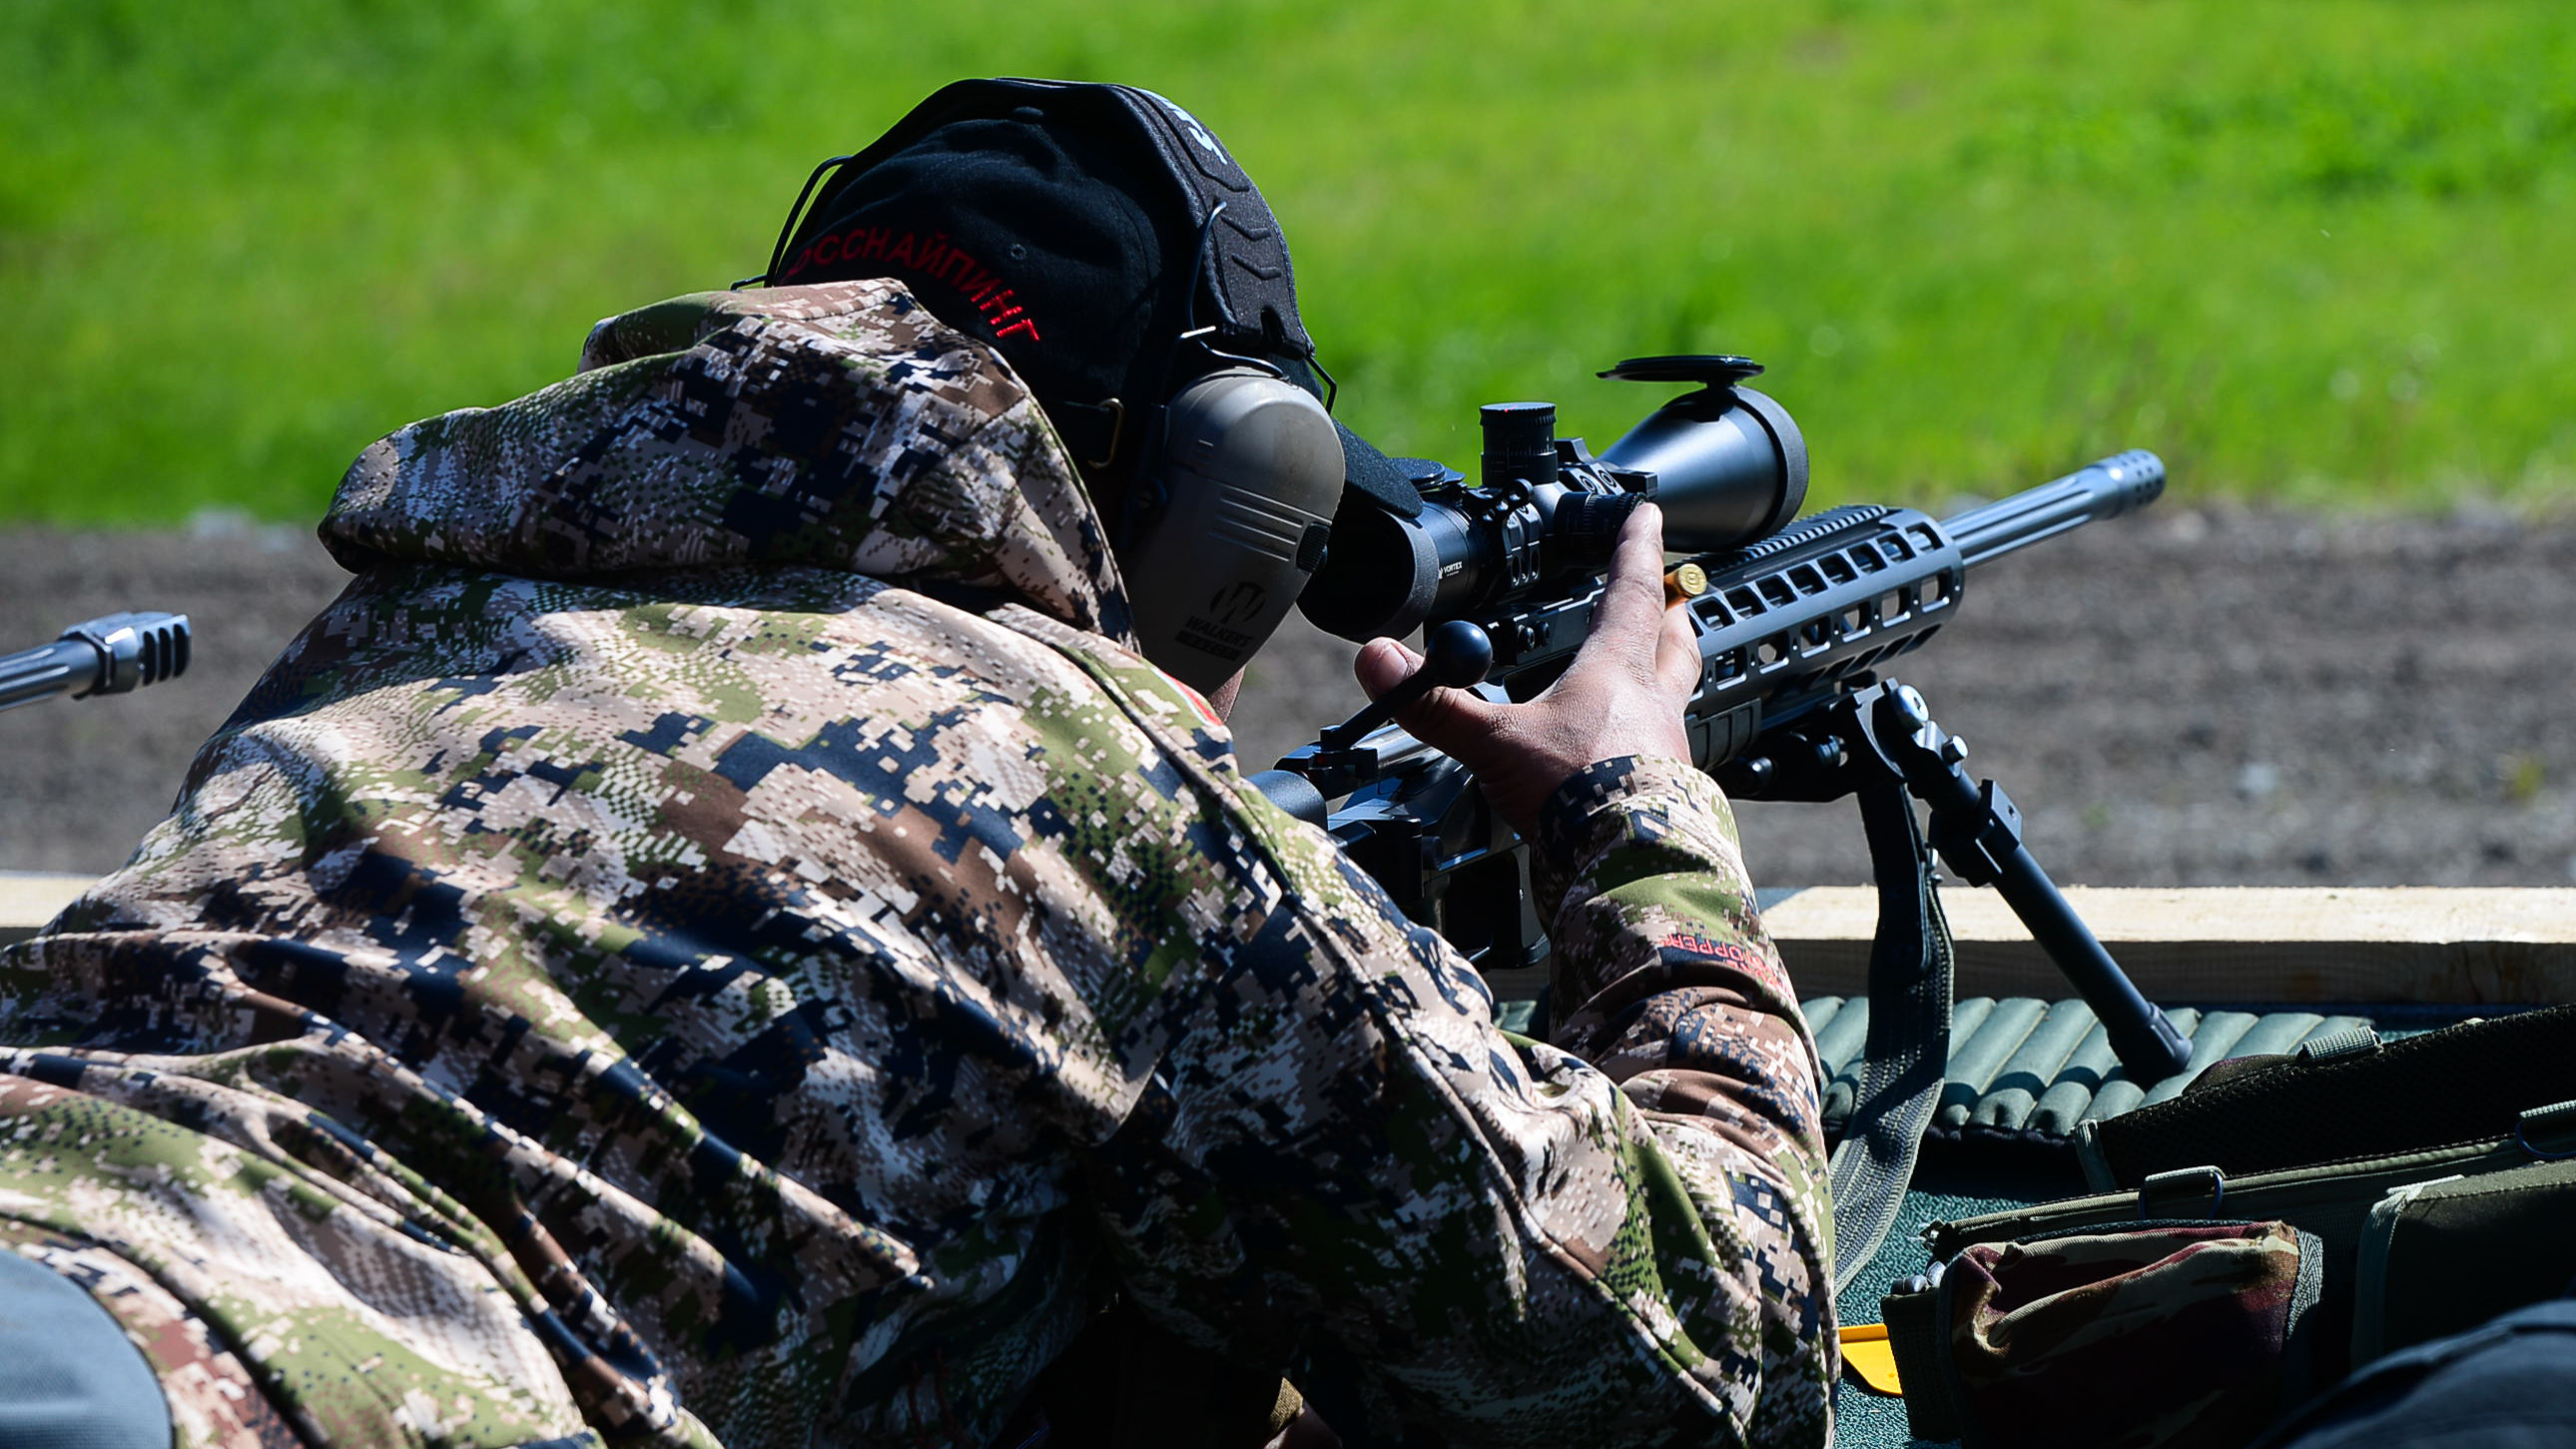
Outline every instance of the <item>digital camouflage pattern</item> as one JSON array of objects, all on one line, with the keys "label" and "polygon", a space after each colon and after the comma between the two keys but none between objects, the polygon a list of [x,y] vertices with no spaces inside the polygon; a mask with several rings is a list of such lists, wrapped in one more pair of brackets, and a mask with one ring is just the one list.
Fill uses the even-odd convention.
[{"label": "digital camouflage pattern", "polygon": [[2278,1221],[2167,1225],[2066,1235],[2027,1243],[1977,1244],[1957,1255],[1945,1273],[1948,1345],[1962,1419],[1981,1428],[1979,1443],[2052,1449],[2227,1449],[2248,1443],[2309,1389],[2298,1341],[2322,1278],[2319,1240]]},{"label": "digital camouflage pattern", "polygon": [[1312,832],[1246,786],[1221,725],[1131,650],[1118,574],[1063,450],[1008,368],[884,281],[687,298],[601,324],[577,377],[510,404],[424,420],[369,448],[344,480],[322,535],[357,580],[287,651],[196,761],[174,816],[46,933],[0,960],[0,1240],[98,1290],[164,1371],[185,1444],[983,1444],[1086,1319],[1119,1293],[1180,1337],[1256,1366],[1330,1352],[1388,1440],[1469,1444],[1826,1443],[1831,1262],[1812,1045],[1752,907],[1723,798],[1678,761],[1596,766],[1553,802],[1541,846],[1571,1014],[1552,1045],[1501,1034],[1478,978]]}]

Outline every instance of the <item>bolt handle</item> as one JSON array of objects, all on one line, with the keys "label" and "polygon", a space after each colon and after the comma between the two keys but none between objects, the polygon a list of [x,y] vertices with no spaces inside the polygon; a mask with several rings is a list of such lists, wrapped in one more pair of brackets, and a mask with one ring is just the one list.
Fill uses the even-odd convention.
[{"label": "bolt handle", "polygon": [[1439,686],[1466,688],[1482,683],[1492,669],[1494,655],[1490,639],[1481,627],[1464,620],[1450,620],[1434,627],[1426,634],[1424,664],[1378,699],[1343,723],[1323,732],[1322,743],[1330,749],[1345,748],[1386,723]]}]

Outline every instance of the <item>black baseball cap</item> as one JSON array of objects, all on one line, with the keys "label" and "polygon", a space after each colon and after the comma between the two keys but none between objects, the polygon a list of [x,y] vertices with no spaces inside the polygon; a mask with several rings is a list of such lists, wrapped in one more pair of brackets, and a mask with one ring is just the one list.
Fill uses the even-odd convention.
[{"label": "black baseball cap", "polygon": [[[1143,418],[1183,385],[1232,356],[1261,359],[1320,398],[1314,347],[1298,315],[1286,242],[1258,190],[1204,124],[1157,94],[1118,85],[1005,79],[957,81],[932,95],[864,151],[819,166],[789,217],[761,283],[787,285],[883,276],[900,280],[942,321],[997,348],[1020,374],[1079,460],[1122,478],[1144,443]],[[1408,517],[1421,511],[1416,489],[1378,449],[1342,427],[1347,486]]]}]

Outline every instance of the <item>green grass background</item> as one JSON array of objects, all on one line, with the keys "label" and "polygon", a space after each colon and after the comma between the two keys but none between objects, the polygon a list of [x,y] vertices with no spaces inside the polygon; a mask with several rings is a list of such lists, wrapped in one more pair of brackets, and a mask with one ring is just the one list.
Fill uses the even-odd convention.
[{"label": "green grass background", "polygon": [[513,396],[564,374],[595,317],[758,270],[789,198],[815,159],[865,142],[941,81],[998,72],[1131,81],[1162,90],[1208,119],[1262,183],[1293,241],[1308,319],[1343,387],[1343,416],[1392,450],[1464,457],[1478,401],[1551,396],[1601,446],[1666,393],[1591,377],[1623,355],[1696,349],[1750,352],[1808,432],[1819,500],[1996,494],[2130,444],[2163,451],[2181,492],[2323,506],[2567,508],[2576,472],[2576,11],[2563,3],[2301,3],[1603,0],[1582,3],[755,3],[322,0],[4,0],[0,42],[0,521],[159,523],[211,506],[309,520],[361,445],[412,417]]}]

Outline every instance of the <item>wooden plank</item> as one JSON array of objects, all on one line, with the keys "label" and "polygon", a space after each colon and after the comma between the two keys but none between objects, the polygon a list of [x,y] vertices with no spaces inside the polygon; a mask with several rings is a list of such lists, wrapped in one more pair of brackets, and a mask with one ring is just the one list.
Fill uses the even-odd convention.
[{"label": "wooden plank", "polygon": [[0,946],[31,936],[91,885],[96,877],[76,874],[0,871]]},{"label": "wooden plank", "polygon": [[[2373,1002],[2538,1003],[2576,1001],[2576,888],[2095,888],[2073,887],[2067,899],[2152,999],[2197,1002]],[[1868,946],[1875,927],[1876,893],[1865,886],[1763,891],[1764,917],[1803,996],[1865,993]],[[1958,947],[1959,995],[2063,997],[2072,991],[1995,893],[1952,886],[1942,896]],[[0,872],[0,945],[31,935],[91,883],[91,876]],[[1497,972],[1493,988],[1505,999],[1534,995],[1544,971]]]},{"label": "wooden plank", "polygon": [[[2166,1001],[2544,1003],[2576,1001],[2576,888],[2084,888],[2067,889],[2068,901],[2150,998]],[[1765,917],[1803,996],[1865,992],[1868,945],[1875,923],[1875,892],[1862,886],[1764,892]],[[1994,892],[1952,886],[1942,896],[1958,947],[1958,994],[2058,997],[2072,994],[2064,979]]]}]

